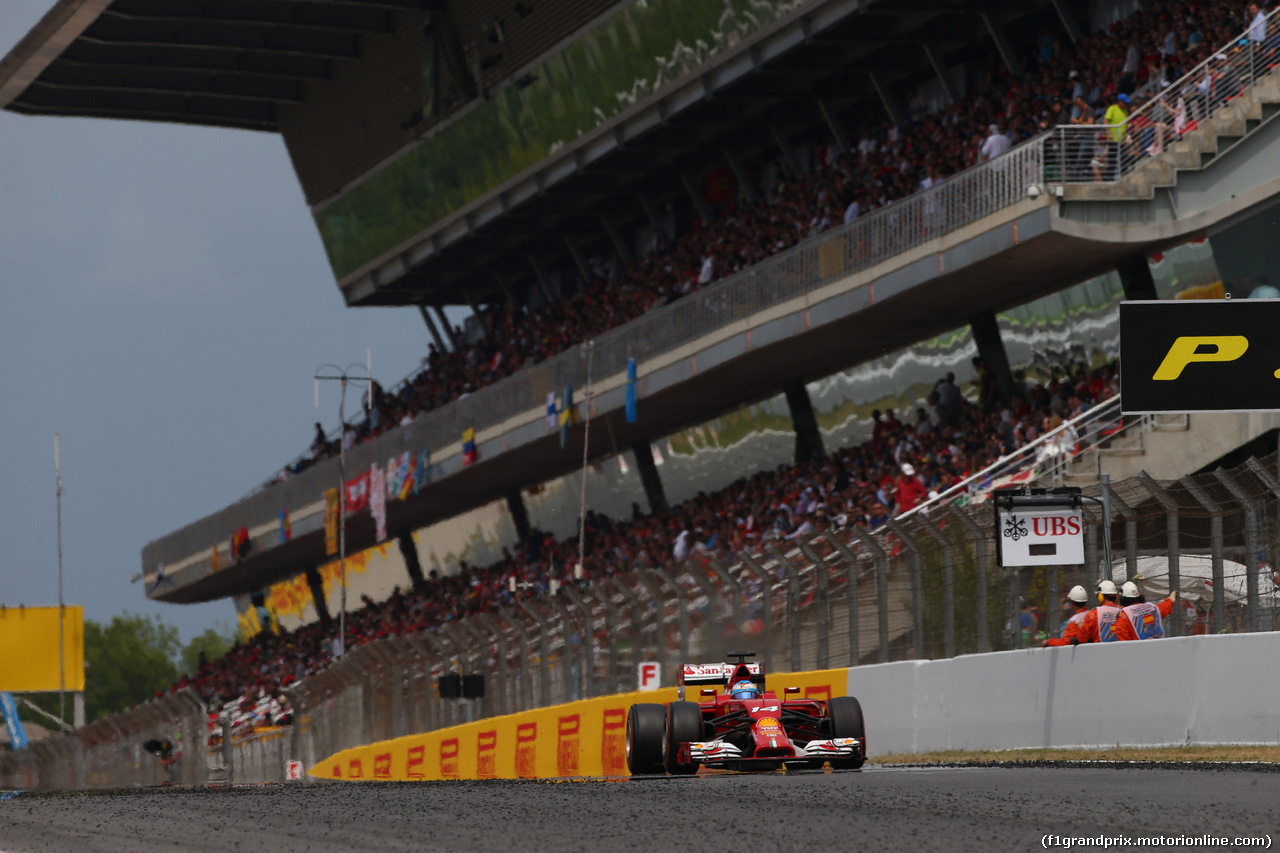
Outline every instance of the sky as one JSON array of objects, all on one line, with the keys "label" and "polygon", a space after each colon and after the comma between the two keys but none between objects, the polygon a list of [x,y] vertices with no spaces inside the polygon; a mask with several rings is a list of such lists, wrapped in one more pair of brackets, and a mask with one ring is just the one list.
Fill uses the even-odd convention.
[{"label": "sky", "polygon": [[[430,335],[416,310],[403,308],[348,309],[340,296],[280,135],[153,123],[25,116],[0,110],[0,574],[0,603],[8,606],[57,604],[57,518],[53,435],[60,434],[63,489],[62,530],[65,601],[85,606],[85,618],[102,621],[122,612],[156,614],[179,628],[184,642],[209,627],[232,630],[235,610],[228,599],[194,606],[150,603],[138,582],[143,545],[238,500],[309,446],[316,419],[332,430],[338,423],[338,388],[321,388],[320,409],[315,409],[313,376],[320,365],[362,363],[371,347],[374,376],[387,387],[414,371],[425,354]],[[0,4],[0,55],[5,55],[54,4],[54,0],[3,0]]]}]

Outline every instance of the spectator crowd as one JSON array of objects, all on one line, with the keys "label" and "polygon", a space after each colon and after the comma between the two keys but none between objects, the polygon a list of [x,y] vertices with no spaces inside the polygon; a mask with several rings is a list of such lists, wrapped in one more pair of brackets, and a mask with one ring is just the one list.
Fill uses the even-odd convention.
[{"label": "spectator crowd", "polygon": [[[916,92],[908,96],[902,125],[890,122],[858,129],[847,152],[830,143],[814,149],[815,168],[801,175],[782,165],[763,170],[758,201],[726,197],[674,241],[657,234],[650,251],[627,265],[615,259],[592,259],[593,276],[568,297],[534,310],[501,305],[479,311],[480,339],[445,352],[431,346],[422,371],[389,392],[372,383],[367,417],[330,441],[319,423],[309,453],[280,474],[285,478],[346,446],[365,441],[769,257],[811,237],[905,198],[1059,124],[1101,122],[1109,107],[1137,108],[1129,94],[1150,81],[1156,89],[1190,69],[1266,11],[1225,3],[1152,0],[1145,9],[1072,46],[1044,28],[1024,60],[1025,74],[1017,78],[995,61],[972,75],[966,99],[930,113]],[[464,566],[456,576],[432,576],[418,589],[397,592],[380,604],[368,599],[347,617],[348,648],[377,638],[432,629],[446,622],[502,607],[561,583],[587,584],[612,574],[644,567],[674,568],[690,558],[726,560],[771,540],[794,539],[857,523],[871,528],[911,509],[1117,393],[1116,365],[1075,372],[1043,384],[1016,382],[1011,394],[999,394],[991,370],[975,358],[979,381],[967,396],[948,375],[914,413],[874,412],[871,438],[857,446],[742,478],[724,489],[648,515],[635,504],[630,519],[586,513],[584,563],[575,571],[579,542],[536,531],[487,568]],[[288,719],[280,689],[328,665],[335,655],[332,624],[322,621],[288,632],[266,631],[173,685],[192,688],[212,707],[233,710],[243,726]]]},{"label": "spectator crowd", "polygon": [[[594,512],[586,512],[584,562],[578,570],[578,537],[561,540],[537,530],[488,567],[461,566],[459,574],[441,577],[434,571],[418,589],[399,591],[380,604],[362,596],[362,606],[346,616],[348,648],[376,639],[432,629],[451,621],[513,605],[517,599],[555,590],[560,584],[589,584],[612,575],[641,568],[664,568],[676,573],[684,561],[719,559],[731,565],[741,550],[757,551],[766,541],[785,542],[858,523],[872,529],[928,500],[1119,392],[1114,364],[1038,384],[1016,379],[1008,405],[1002,403],[990,370],[975,357],[978,378],[968,395],[957,386],[952,373],[941,379],[912,416],[900,418],[895,410],[872,411],[871,438],[852,448],[842,448],[809,462],[786,465],[745,477],[712,494],[701,493],[677,506],[646,514],[634,503],[630,518],[612,519]],[[173,685],[192,688],[212,707],[233,712],[233,727],[288,718],[280,689],[328,665],[335,656],[333,621],[319,621],[286,633],[268,630]]]},{"label": "spectator crowd", "polygon": [[[457,328],[455,349],[442,351],[432,344],[421,371],[388,393],[374,382],[368,415],[361,423],[344,424],[341,435],[330,441],[319,424],[309,451],[277,475],[282,480],[354,443],[368,440],[446,404],[786,250],[808,238],[892,204],[986,160],[1056,125],[1124,121],[1142,102],[1128,94],[1145,87],[1155,92],[1184,74],[1248,27],[1268,36],[1258,4],[1156,0],[1142,10],[1071,46],[1044,27],[1024,58],[1024,77],[1015,77],[996,59],[974,74],[965,98],[931,113],[917,92],[908,92],[902,126],[889,121],[857,130],[846,153],[831,143],[815,147],[812,170],[798,175],[785,165],[772,165],[757,176],[761,191],[757,201],[736,200],[727,193],[712,206],[712,217],[697,220],[673,241],[657,233],[649,251],[625,266],[616,258],[591,258],[592,276],[559,301],[528,310],[509,304],[481,308],[477,316],[480,339],[468,345]],[[1090,162],[1097,171],[1108,165],[1105,145]],[[1145,138],[1137,127],[1133,138]]]}]

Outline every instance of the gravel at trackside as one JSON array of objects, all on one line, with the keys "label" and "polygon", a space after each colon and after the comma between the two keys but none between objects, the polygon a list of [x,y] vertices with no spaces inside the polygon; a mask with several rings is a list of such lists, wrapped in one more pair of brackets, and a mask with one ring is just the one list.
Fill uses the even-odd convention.
[{"label": "gravel at trackside", "polygon": [[74,851],[237,850],[252,851],[405,850],[494,852],[733,849],[790,850],[1039,850],[1042,835],[1270,834],[1280,843],[1280,800],[1273,766],[1110,766],[1058,767],[969,768],[870,768],[862,772],[706,776],[599,782],[505,781],[252,787],[216,790],[155,789],[97,794],[20,795],[0,800],[0,851]]}]

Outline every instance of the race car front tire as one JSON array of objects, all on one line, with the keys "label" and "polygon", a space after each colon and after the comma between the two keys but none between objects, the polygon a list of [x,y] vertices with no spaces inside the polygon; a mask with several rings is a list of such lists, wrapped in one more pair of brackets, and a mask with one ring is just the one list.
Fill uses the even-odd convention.
[{"label": "race car front tire", "polygon": [[[833,738],[857,738],[865,750],[865,729],[862,710],[859,701],[853,697],[836,697],[828,700],[828,709]],[[859,754],[856,758],[832,759],[830,763],[833,769],[860,769],[865,761],[865,754]]]},{"label": "race car front tire", "polygon": [[666,709],[662,704],[638,703],[631,706],[628,713],[626,725],[625,745],[628,770],[633,775],[660,774],[664,772],[664,753],[666,729]]},{"label": "race car front tire", "polygon": [[673,775],[692,775],[698,771],[697,763],[677,764],[678,744],[695,742],[701,740],[703,727],[700,706],[695,702],[677,701],[669,704],[667,711],[667,737],[665,761],[667,772]]}]

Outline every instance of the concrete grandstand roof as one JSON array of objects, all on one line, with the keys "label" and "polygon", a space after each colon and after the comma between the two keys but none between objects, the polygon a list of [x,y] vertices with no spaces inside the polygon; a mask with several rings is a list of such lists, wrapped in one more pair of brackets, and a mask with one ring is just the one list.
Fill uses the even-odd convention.
[{"label": "concrete grandstand roof", "polygon": [[277,132],[277,104],[300,102],[303,81],[329,78],[331,59],[359,58],[361,34],[391,31],[394,10],[427,8],[433,0],[60,0],[0,63],[0,106],[20,113],[163,121]]}]

